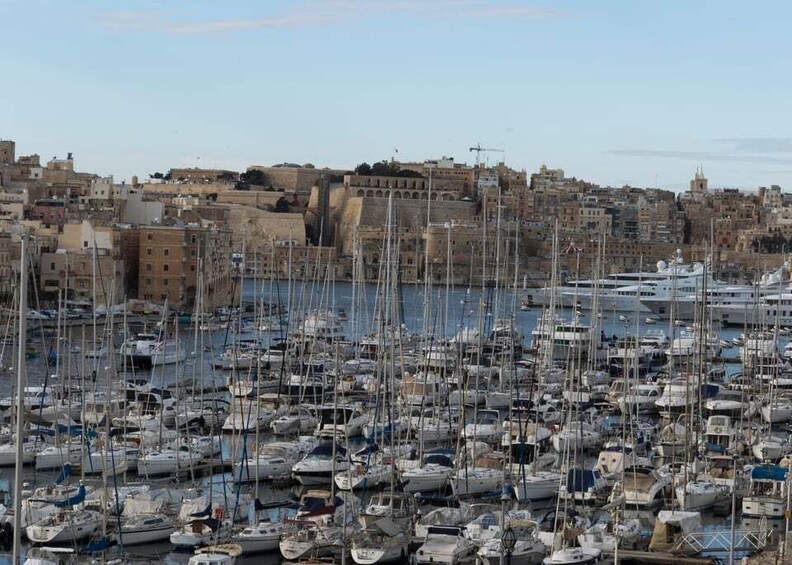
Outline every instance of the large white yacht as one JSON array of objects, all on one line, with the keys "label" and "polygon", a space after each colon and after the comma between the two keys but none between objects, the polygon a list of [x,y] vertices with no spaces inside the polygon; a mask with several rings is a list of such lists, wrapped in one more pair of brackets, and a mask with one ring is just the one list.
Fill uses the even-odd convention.
[{"label": "large white yacht", "polygon": [[724,325],[737,326],[770,327],[777,325],[781,327],[792,327],[792,288],[785,292],[765,295],[758,298],[754,302],[727,304],[714,304],[709,306],[713,320],[718,320]]},{"label": "large white yacht", "polygon": [[638,308],[642,311],[649,311],[646,307],[640,306],[638,288],[655,283],[676,281],[675,286],[695,289],[695,285],[691,286],[687,284],[703,278],[705,270],[702,263],[684,264],[681,255],[681,251],[677,250],[676,254],[669,262],[658,261],[656,271],[611,274],[601,279],[585,279],[568,281],[564,284],[556,287],[547,287],[525,290],[524,303],[537,306],[550,306],[552,294],[555,290],[556,307],[591,309],[596,295],[598,308],[603,310],[634,311]]},{"label": "large white yacht", "polygon": [[765,297],[783,292],[790,282],[789,264],[785,262],[780,268],[773,272],[765,273],[757,283],[752,285],[725,284],[709,278],[706,290],[700,282],[692,292],[686,292],[688,288],[678,288],[674,291],[648,293],[640,298],[641,304],[657,315],[666,318],[672,316],[678,320],[694,320],[697,309],[705,299],[708,308],[713,312],[713,319],[720,319],[719,312],[722,308],[724,312],[751,310],[754,305]]}]

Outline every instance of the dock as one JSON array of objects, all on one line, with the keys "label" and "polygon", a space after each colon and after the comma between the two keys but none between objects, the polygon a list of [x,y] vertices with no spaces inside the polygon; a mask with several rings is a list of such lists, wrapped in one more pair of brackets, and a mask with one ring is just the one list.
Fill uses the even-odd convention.
[{"label": "dock", "polygon": [[[714,558],[706,558],[692,557],[670,553],[654,552],[634,550],[618,550],[618,562],[625,565],[634,563],[666,565],[672,563],[679,565],[715,565],[719,561]],[[611,565],[616,563],[614,552],[609,552],[603,551],[604,560],[600,563]]]}]

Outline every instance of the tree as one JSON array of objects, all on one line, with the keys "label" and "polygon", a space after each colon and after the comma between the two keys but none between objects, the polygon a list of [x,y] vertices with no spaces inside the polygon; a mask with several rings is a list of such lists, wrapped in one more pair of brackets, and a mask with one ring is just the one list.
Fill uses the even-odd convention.
[{"label": "tree", "polygon": [[395,163],[391,163],[385,160],[381,161],[377,162],[372,165],[372,174],[376,176],[396,176],[400,168]]},{"label": "tree", "polygon": [[355,174],[364,175],[404,177],[415,178],[423,178],[423,175],[415,171],[407,169],[401,169],[397,163],[385,160],[382,160],[371,165],[367,163],[362,163],[355,168]]},{"label": "tree", "polygon": [[150,174],[149,177],[153,179],[163,179],[163,174],[160,172],[155,172],[154,174]]},{"label": "tree", "polygon": [[270,180],[266,174],[262,171],[257,169],[248,169],[246,172],[241,174],[240,178],[242,182],[251,185],[266,186],[271,184]]},{"label": "tree", "polygon": [[278,213],[286,213],[290,211],[290,205],[285,197],[280,197],[273,208],[273,212]]},{"label": "tree", "polygon": [[217,178],[222,181],[232,182],[236,180],[237,179],[237,175],[233,172],[229,171],[223,171],[223,172],[219,174]]}]

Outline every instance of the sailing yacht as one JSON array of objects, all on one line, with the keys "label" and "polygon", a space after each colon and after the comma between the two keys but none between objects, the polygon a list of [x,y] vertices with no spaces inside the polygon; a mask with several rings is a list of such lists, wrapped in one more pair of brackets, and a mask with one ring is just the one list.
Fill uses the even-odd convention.
[{"label": "sailing yacht", "polygon": [[267,520],[260,520],[256,524],[244,528],[239,532],[232,536],[232,542],[239,545],[242,549],[242,554],[249,554],[265,552],[277,551],[279,547],[279,541],[285,525],[281,522],[275,522]]},{"label": "sailing yacht", "polygon": [[419,466],[403,470],[401,476],[404,492],[412,494],[417,493],[426,493],[443,491],[446,487],[450,478],[454,471],[453,453],[446,450],[438,450],[425,454]]},{"label": "sailing yacht", "polygon": [[98,531],[102,521],[102,515],[98,512],[90,510],[67,510],[62,511],[26,528],[26,535],[31,542],[37,544],[48,544],[69,543],[84,540]]},{"label": "sailing yacht", "polygon": [[384,517],[377,520],[370,526],[352,537],[351,544],[351,555],[354,562],[360,565],[371,565],[405,560],[409,554],[409,548],[411,536],[389,517]]}]

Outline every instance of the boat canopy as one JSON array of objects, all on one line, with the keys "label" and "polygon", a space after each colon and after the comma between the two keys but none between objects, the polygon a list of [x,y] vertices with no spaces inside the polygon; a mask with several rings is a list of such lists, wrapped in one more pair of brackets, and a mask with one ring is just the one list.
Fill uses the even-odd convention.
[{"label": "boat canopy", "polygon": [[753,469],[751,475],[752,480],[760,480],[783,481],[787,478],[788,470],[778,466],[774,466],[758,466]]}]

